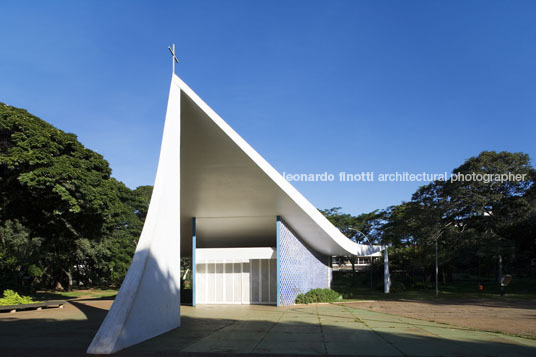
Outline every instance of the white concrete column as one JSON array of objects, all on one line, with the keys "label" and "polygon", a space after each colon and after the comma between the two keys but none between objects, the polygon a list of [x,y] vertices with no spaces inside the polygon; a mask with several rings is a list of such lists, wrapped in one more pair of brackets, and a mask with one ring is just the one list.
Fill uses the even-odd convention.
[{"label": "white concrete column", "polygon": [[389,269],[388,256],[388,250],[387,246],[385,246],[384,255],[384,293],[389,293],[391,284]]}]

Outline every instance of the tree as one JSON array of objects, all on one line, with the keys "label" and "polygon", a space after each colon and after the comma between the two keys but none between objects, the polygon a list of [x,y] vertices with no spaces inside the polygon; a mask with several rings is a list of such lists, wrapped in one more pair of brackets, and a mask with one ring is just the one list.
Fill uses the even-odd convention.
[{"label": "tree", "polygon": [[[355,216],[345,213],[340,213],[341,207],[336,207],[319,211],[345,235],[351,240],[356,243],[365,244],[374,244],[376,241],[376,227],[378,223],[378,212],[376,211]],[[346,261],[350,261],[352,265],[352,269],[355,273],[355,266],[357,258],[354,256],[336,257],[341,262]]]},{"label": "tree", "polygon": [[120,202],[116,208],[114,218],[109,221],[114,225],[110,228],[112,233],[104,239],[102,243],[105,248],[106,255],[100,257],[103,265],[97,275],[102,278],[104,283],[119,286],[125,276],[135,251],[136,245],[142,229],[147,212],[152,191],[152,186],[141,186],[134,190],[131,190],[123,184],[116,181],[116,191],[120,197]]},{"label": "tree", "polygon": [[88,256],[100,254],[95,249],[100,241],[117,227],[115,219],[121,215],[125,208],[118,193],[119,183],[110,177],[111,169],[102,156],[84,147],[77,139],[75,135],[66,133],[23,110],[0,103],[0,221],[17,221],[29,231],[26,241],[41,237],[39,253],[39,260],[45,276],[57,283],[59,288],[64,282],[69,289],[73,281],[73,269],[83,266],[85,260]]},{"label": "tree", "polygon": [[[446,183],[444,193],[445,199],[451,202],[451,213],[459,221],[480,232],[477,243],[479,249],[493,247],[496,253],[497,261],[497,280],[502,273],[502,263],[503,255],[514,248],[515,244],[508,233],[515,226],[527,219],[533,211],[534,206],[530,194],[536,178],[536,172],[530,163],[529,155],[522,153],[484,151],[476,157],[472,157],[459,167],[453,170],[456,180]],[[523,180],[509,179],[505,180],[500,176],[506,174],[519,175]],[[479,181],[477,175],[482,175]]]},{"label": "tree", "polygon": [[[486,151],[470,159],[453,171],[453,181],[436,181],[421,187],[413,194],[410,201],[357,217],[340,212],[340,207],[322,211],[330,221],[352,240],[361,243],[370,243],[354,229],[362,231],[373,241],[391,245],[390,262],[394,274],[405,276],[396,278],[412,285],[417,283],[416,277],[422,274],[422,281],[425,287],[433,275],[435,260],[435,244],[437,240],[439,271],[445,284],[455,271],[471,274],[490,269],[495,264],[498,277],[501,270],[500,259],[504,258],[511,271],[516,265],[521,273],[526,273],[531,260],[536,256],[536,198],[535,171],[527,154],[503,152],[499,153]],[[512,179],[511,175],[505,180],[503,175],[508,174],[524,176],[525,180]],[[471,180],[460,180],[459,174]]]},{"label": "tree", "polygon": [[1,290],[28,280],[28,284],[32,283],[34,279],[39,279],[42,275],[42,270],[39,266],[39,252],[42,242],[42,238],[31,237],[29,229],[25,227],[17,221],[6,220],[0,228],[0,272],[2,272],[2,280],[0,286]]}]

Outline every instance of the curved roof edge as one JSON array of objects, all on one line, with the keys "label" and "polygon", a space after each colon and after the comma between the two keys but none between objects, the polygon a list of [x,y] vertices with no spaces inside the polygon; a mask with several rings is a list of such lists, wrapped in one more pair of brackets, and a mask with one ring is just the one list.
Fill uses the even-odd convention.
[{"label": "curved roof edge", "polygon": [[[379,245],[364,245],[353,242],[344,235],[312,204],[258,153],[228,124],[197,95],[182,79],[173,73],[173,80],[178,86],[223,132],[264,172],[285,194],[289,196],[306,215],[335,243],[337,248],[324,251],[325,254],[334,255],[350,255],[366,256],[382,251],[384,247]],[[292,226],[292,220],[286,218],[286,219]],[[302,237],[305,241],[309,243],[307,237]]]}]

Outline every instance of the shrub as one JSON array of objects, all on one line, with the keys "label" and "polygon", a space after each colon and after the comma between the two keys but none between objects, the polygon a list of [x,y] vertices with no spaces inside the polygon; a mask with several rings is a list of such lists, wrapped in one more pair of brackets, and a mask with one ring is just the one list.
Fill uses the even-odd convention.
[{"label": "shrub", "polygon": [[395,293],[398,292],[402,292],[406,290],[406,287],[404,283],[397,281],[395,281],[391,283],[390,291]]},{"label": "shrub", "polygon": [[317,288],[319,289],[313,289],[305,294],[298,294],[295,301],[298,304],[304,304],[324,302],[331,302],[341,300],[342,296],[337,292],[333,290],[329,289],[323,289]]},{"label": "shrub", "polygon": [[26,296],[21,296],[17,293],[15,291],[11,290],[8,289],[3,292],[3,298],[0,298],[0,306],[10,305],[29,304],[37,302]]}]

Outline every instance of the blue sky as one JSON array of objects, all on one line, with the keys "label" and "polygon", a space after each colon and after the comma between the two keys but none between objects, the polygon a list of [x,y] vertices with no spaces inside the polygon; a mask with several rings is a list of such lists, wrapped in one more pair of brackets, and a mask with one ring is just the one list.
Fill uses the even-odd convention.
[{"label": "blue sky", "polygon": [[[110,163],[114,176],[132,188],[154,182],[172,66],[167,46],[175,42],[180,62],[176,71],[202,98],[279,171],[288,173],[357,172],[393,173],[397,171],[438,173],[449,171],[483,150],[523,151],[536,158],[536,104],[536,2],[527,1],[128,1],[2,1],[0,8],[0,101],[24,108],[68,132],[76,133],[83,144],[103,155]],[[422,182],[392,183],[376,182],[299,182],[293,184],[318,208],[340,207],[354,215],[406,201]]]}]

